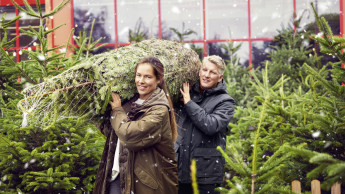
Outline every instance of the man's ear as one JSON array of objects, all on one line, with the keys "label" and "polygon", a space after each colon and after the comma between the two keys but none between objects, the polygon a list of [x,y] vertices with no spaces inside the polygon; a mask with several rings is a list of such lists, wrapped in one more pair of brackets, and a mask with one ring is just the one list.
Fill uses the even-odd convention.
[{"label": "man's ear", "polygon": [[218,82],[221,82],[223,78],[223,76],[222,74],[219,78]]}]

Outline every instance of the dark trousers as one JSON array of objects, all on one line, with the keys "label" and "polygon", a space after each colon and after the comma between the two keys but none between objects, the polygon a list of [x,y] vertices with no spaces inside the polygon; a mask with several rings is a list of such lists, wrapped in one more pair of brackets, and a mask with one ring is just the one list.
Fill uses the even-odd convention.
[{"label": "dark trousers", "polygon": [[116,179],[110,182],[109,190],[109,194],[121,194],[120,183],[120,175],[119,175],[115,178]]},{"label": "dark trousers", "polygon": [[[220,193],[214,190],[214,189],[220,186],[220,184],[198,184],[198,186],[199,194],[218,194]],[[193,194],[193,191],[192,184],[187,183],[187,184],[178,182],[180,183],[179,184],[178,194]]]}]

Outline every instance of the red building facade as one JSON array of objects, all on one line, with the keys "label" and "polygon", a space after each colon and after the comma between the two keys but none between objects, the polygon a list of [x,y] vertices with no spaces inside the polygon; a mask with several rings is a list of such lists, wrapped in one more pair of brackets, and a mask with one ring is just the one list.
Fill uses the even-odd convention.
[{"label": "red building facade", "polygon": [[[300,26],[297,30],[302,30],[309,24],[314,22],[314,16],[310,3],[313,2],[319,14],[334,19],[328,20],[335,35],[344,35],[344,0],[240,0],[110,0],[71,0],[60,12],[46,21],[46,28],[50,29],[59,25],[66,24],[61,28],[55,31],[49,38],[51,47],[65,45],[71,31],[75,28],[75,38],[80,30],[90,30],[93,20],[95,20],[93,36],[96,40],[102,36],[102,43],[107,43],[107,49],[112,49],[131,44],[130,34],[141,33],[147,38],[153,37],[186,42],[188,45],[200,48],[202,56],[217,54],[226,57],[227,51],[222,49],[221,45],[230,41],[234,41],[236,45],[241,43],[241,47],[237,54],[242,65],[250,65],[262,61],[269,48],[269,44],[278,31],[289,26],[296,28],[293,24],[294,19],[302,17]],[[26,59],[19,54],[20,49],[29,49],[35,45],[35,39],[20,34],[19,27],[35,26],[39,25],[35,19],[29,16],[23,15],[21,19],[10,29],[10,36],[21,35],[16,44],[11,50],[16,53],[17,61]],[[7,12],[6,21],[22,13],[12,5],[11,0],[1,0],[0,6],[0,13]],[[41,5],[48,13],[64,0],[40,0]],[[36,7],[36,0],[28,0],[32,7]],[[22,0],[14,0],[19,4],[23,5]],[[74,40],[69,40],[72,45]]]}]

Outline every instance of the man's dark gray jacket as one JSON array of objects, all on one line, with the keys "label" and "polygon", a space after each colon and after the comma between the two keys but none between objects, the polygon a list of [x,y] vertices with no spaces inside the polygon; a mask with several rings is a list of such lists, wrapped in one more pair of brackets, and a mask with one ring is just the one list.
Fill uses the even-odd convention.
[{"label": "man's dark gray jacket", "polygon": [[197,166],[197,180],[199,184],[207,184],[222,183],[223,181],[225,160],[216,148],[219,146],[223,149],[225,149],[226,143],[226,136],[228,128],[228,124],[234,113],[235,103],[234,99],[228,95],[225,83],[222,79],[215,88],[207,89],[200,95],[200,85],[198,81],[192,88],[190,92],[191,100],[184,105],[182,104],[176,108],[176,119],[178,127],[178,137],[175,143],[175,150],[178,162],[178,178],[180,183],[191,183],[190,169],[191,159],[195,159]]}]

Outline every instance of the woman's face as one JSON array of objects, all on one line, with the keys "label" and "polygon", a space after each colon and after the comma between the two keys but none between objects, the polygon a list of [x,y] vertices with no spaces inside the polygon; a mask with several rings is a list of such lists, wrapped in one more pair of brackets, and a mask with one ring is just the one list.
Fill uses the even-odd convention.
[{"label": "woman's face", "polygon": [[159,83],[159,79],[158,81],[156,76],[155,76],[153,67],[148,63],[138,64],[136,71],[135,81],[138,93],[139,93],[140,99],[145,100],[153,93]]}]

